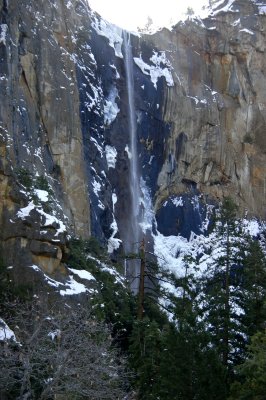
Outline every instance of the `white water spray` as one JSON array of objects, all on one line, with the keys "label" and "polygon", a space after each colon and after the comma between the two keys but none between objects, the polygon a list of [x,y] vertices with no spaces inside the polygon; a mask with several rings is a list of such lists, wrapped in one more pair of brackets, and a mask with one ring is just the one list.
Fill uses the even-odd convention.
[{"label": "white water spray", "polygon": [[138,163],[137,140],[137,133],[136,116],[134,98],[134,87],[133,64],[132,50],[130,40],[130,33],[123,31],[124,51],[124,61],[125,67],[127,88],[128,104],[129,135],[130,139],[130,151],[131,155],[130,162],[130,169],[129,178],[131,202],[131,209],[129,215],[129,220],[130,232],[125,244],[125,251],[134,251],[139,247],[140,237],[140,225],[139,227],[140,219],[140,183]]},{"label": "white water spray", "polygon": [[[135,107],[134,98],[134,86],[133,63],[132,50],[130,40],[130,33],[123,31],[124,53],[124,61],[126,77],[128,108],[128,125],[130,142],[130,146],[129,150],[131,155],[129,159],[130,164],[129,169],[130,208],[128,215],[128,228],[124,240],[124,246],[126,253],[138,253],[139,251],[141,235],[140,232],[140,224],[141,220],[140,213],[140,180],[138,164],[137,137],[137,128]],[[126,262],[126,275],[130,283],[131,290],[137,295],[139,288],[140,260],[138,259],[131,259]]]}]

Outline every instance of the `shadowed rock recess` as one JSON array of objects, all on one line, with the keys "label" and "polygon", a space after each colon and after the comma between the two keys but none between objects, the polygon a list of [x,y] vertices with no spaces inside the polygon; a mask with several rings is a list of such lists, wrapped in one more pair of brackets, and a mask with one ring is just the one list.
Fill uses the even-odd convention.
[{"label": "shadowed rock recess", "polygon": [[[124,238],[131,237],[129,218],[131,208],[130,169],[130,144],[127,84],[122,30],[104,20],[90,9],[85,0],[52,0],[40,1],[18,0],[0,0],[0,238],[4,263],[20,270],[24,277],[33,273],[24,266],[34,266],[50,276],[66,274],[67,244],[70,236],[86,238],[92,235],[108,246],[109,254],[122,251],[125,246]],[[140,223],[143,232],[151,237],[159,234],[190,237],[192,232],[199,233],[209,205],[215,205],[226,196],[232,196],[243,216],[247,211],[249,217],[265,218],[266,166],[266,80],[265,36],[266,28],[265,3],[261,1],[237,0],[223,2],[205,19],[189,19],[174,26],[171,31],[165,28],[152,35],[128,35],[132,52],[138,169],[140,173]]]}]

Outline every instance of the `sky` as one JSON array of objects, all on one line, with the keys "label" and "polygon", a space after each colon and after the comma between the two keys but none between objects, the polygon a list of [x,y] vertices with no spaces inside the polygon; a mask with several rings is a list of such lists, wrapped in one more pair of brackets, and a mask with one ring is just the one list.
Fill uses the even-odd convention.
[{"label": "sky", "polygon": [[143,27],[147,21],[148,15],[152,18],[154,25],[159,27],[164,26],[168,26],[174,24],[183,18],[188,6],[193,8],[196,14],[201,10],[202,6],[208,5],[208,0],[134,0],[130,1],[124,0],[88,0],[90,6],[100,14],[105,19],[123,28],[130,30],[136,30],[138,26]]}]

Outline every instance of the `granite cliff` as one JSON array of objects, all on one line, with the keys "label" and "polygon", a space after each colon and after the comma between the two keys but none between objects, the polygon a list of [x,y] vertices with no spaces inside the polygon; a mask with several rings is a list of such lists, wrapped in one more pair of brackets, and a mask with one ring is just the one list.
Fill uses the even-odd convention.
[{"label": "granite cliff", "polygon": [[[66,274],[67,244],[69,235],[86,238],[92,235],[107,245],[110,253],[121,249],[133,232],[129,220],[132,198],[129,181],[131,152],[128,124],[128,90],[126,82],[124,34],[121,29],[110,24],[91,10],[85,0],[50,0],[38,2],[22,0],[0,0],[0,214],[2,254],[6,264],[18,268],[35,265],[48,274]],[[265,218],[266,145],[265,136],[266,117],[265,52],[266,6],[264,1],[242,0],[225,0],[204,19],[193,18],[179,23],[170,30],[164,29],[152,35],[127,35],[133,58],[134,103],[136,120],[136,140],[140,186],[140,209],[142,230],[150,235],[181,235],[188,240],[192,232],[199,233],[210,205],[216,204],[225,196],[231,196],[239,206],[242,214],[248,212],[249,217]]]}]

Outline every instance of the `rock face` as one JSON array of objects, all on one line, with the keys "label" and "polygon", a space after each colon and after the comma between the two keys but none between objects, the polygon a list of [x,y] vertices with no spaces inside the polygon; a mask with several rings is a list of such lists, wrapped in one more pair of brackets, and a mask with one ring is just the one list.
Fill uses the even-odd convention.
[{"label": "rock face", "polygon": [[[23,185],[18,186],[18,171],[29,171],[35,176],[46,176],[50,186],[54,193],[54,199],[59,199],[60,207],[53,205],[61,219],[65,219],[68,223],[69,230],[88,238],[90,232],[90,226],[88,192],[88,180],[84,159],[83,140],[80,117],[79,95],[72,44],[71,33],[77,21],[71,17],[69,11],[63,1],[38,3],[25,1],[2,1],[1,5],[0,64],[1,75],[0,80],[0,124],[1,158],[0,182],[1,194],[1,236],[8,262],[12,264],[38,262],[43,266],[49,258],[50,270],[57,268],[62,256],[62,248],[65,242],[56,237],[55,241],[61,244],[56,247],[51,243],[52,235],[51,230],[46,238],[44,234],[40,239],[40,225],[37,212],[34,219],[30,214],[31,221],[25,220],[14,224],[10,222],[20,208],[27,205],[28,199],[23,193]],[[21,257],[20,262],[14,252],[15,248]]]},{"label": "rock face", "polygon": [[[92,234],[108,244],[109,252],[118,249],[128,230],[128,212],[130,205],[129,169],[130,165],[127,94],[123,53],[123,37],[121,29],[110,24],[91,11],[85,0],[48,0],[44,2],[0,0],[0,213],[1,229],[0,238],[6,263],[12,265],[37,265],[48,274],[65,271],[63,264],[67,250],[67,233],[86,238]],[[189,238],[191,231],[197,232],[209,204],[215,204],[225,196],[233,197],[243,213],[248,210],[250,216],[265,218],[266,140],[265,32],[266,28],[265,6],[262,1],[236,0],[225,1],[204,20],[195,19],[176,24],[171,31],[164,29],[153,35],[131,36],[134,65],[135,104],[137,123],[137,142],[142,183],[142,205],[153,226],[164,235],[182,235]],[[40,190],[44,190],[51,197],[44,202]]]},{"label": "rock face", "polygon": [[[165,92],[160,108],[162,121],[171,125],[170,134],[164,147],[164,162],[160,170],[157,181],[159,188],[156,195],[156,207],[171,194],[186,192],[189,187],[195,187],[206,196],[213,199],[220,199],[226,195],[232,196],[243,210],[248,210],[251,214],[265,218],[265,152],[266,148],[265,133],[265,119],[266,115],[265,102],[265,90],[262,86],[265,76],[265,15],[259,15],[259,9],[255,2],[238,0],[234,2],[230,8],[224,7],[225,3],[200,25],[188,20],[186,24],[179,24],[170,32],[165,30],[149,38],[155,48],[168,48],[167,56],[173,68],[172,74],[176,85]],[[168,165],[167,155],[174,158],[174,166],[167,185]]]}]

